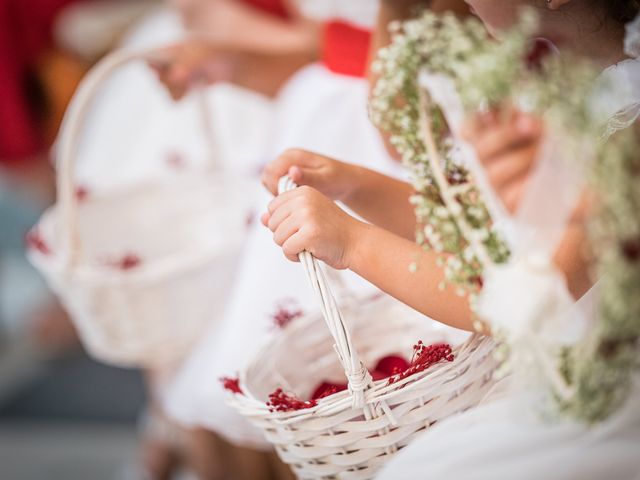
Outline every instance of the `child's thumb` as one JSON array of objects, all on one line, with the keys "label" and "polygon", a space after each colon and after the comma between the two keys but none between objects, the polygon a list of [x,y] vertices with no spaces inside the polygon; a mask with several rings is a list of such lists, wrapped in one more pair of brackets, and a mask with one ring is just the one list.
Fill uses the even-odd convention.
[{"label": "child's thumb", "polygon": [[289,170],[288,174],[291,179],[298,185],[303,185],[310,186],[316,188],[322,183],[321,178],[319,174],[316,169],[312,169],[304,167],[296,166],[292,166]]}]

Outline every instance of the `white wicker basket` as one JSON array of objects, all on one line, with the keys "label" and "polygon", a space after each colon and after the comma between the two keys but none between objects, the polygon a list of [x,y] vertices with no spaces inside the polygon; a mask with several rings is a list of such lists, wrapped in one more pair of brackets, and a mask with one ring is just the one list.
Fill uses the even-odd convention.
[{"label": "white wicker basket", "polygon": [[[32,232],[42,248],[30,248],[29,258],[43,274],[69,311],[89,352],[102,361],[122,366],[155,367],[168,365],[179,360],[202,332],[205,325],[221,313],[245,236],[247,216],[257,188],[257,182],[223,174],[215,165],[218,159],[212,158],[210,167],[177,173],[174,177],[149,181],[134,186],[91,195],[82,201],[78,199],[73,177],[81,128],[92,101],[108,78],[121,67],[134,61],[145,61],[160,50],[143,52],[115,52],[103,60],[88,74],[71,103],[63,124],[58,145],[58,202],[43,217]],[[210,135],[208,142],[215,156],[215,141]],[[202,134],[212,133],[207,127]]]},{"label": "white wicker basket", "polygon": [[[240,386],[243,392],[230,398],[231,405],[263,431],[268,441],[274,445],[280,456],[301,479],[372,479],[383,465],[418,435],[439,420],[477,405],[491,387],[496,362],[492,353],[496,345],[491,338],[473,334],[454,348],[455,361],[438,364],[389,386],[386,380],[373,381],[364,365],[371,365],[384,355],[404,352],[419,339],[429,343],[443,341],[442,335],[424,316],[409,313],[395,301],[385,296],[371,302],[348,307],[349,325],[357,338],[360,355],[355,351],[350,332],[336,303],[324,273],[315,259],[305,251],[299,257],[321,302],[322,315],[308,316],[291,323],[282,333],[266,346],[240,374]],[[321,399],[316,407],[292,412],[271,412],[265,402],[269,393],[280,387],[307,399],[321,378],[334,378],[342,372],[347,377],[349,389]],[[281,183],[281,191],[293,188],[292,182],[286,180]]]}]

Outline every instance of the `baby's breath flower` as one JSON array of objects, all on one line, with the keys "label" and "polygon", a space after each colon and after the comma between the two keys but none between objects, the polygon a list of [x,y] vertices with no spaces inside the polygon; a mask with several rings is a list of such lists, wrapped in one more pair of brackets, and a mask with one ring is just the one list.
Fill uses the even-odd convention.
[{"label": "baby's breath flower", "polygon": [[[452,282],[458,294],[467,295],[472,309],[482,286],[483,268],[472,245],[480,244],[493,263],[508,261],[509,250],[495,226],[471,175],[460,160],[440,110],[434,105],[428,113],[436,135],[438,154],[444,161],[442,169],[450,186],[456,189],[455,203],[445,202],[435,177],[420,129],[420,91],[418,76],[422,70],[445,75],[453,80],[467,113],[481,111],[510,103],[543,116],[549,131],[563,132],[563,147],[572,152],[582,151],[581,145],[594,143],[596,161],[590,173],[601,200],[601,211],[590,227],[595,250],[602,253],[596,269],[601,281],[600,316],[588,339],[557,357],[559,369],[576,392],[573,398],[561,404],[562,409],[583,420],[595,421],[606,417],[622,403],[629,388],[631,372],[640,368],[638,349],[640,332],[640,193],[637,182],[640,169],[639,146],[636,138],[628,132],[619,132],[605,144],[594,141],[602,136],[602,125],[587,100],[591,96],[596,71],[591,64],[568,55],[561,57],[531,58],[531,41],[537,28],[537,17],[532,11],[524,14],[518,26],[505,33],[501,41],[495,41],[477,19],[459,20],[451,14],[439,16],[426,12],[422,17],[401,24],[394,22],[391,27],[393,43],[380,51],[374,67],[381,77],[373,90],[371,118],[377,125],[391,134],[391,141],[412,175],[416,193],[411,199],[418,222],[416,239],[424,248],[445,255],[438,258],[438,264],[444,268],[445,281],[438,286],[442,289]],[[508,350],[506,345],[497,353],[506,359]],[[472,230],[461,229],[461,220]],[[609,124],[607,136],[616,129]]]}]

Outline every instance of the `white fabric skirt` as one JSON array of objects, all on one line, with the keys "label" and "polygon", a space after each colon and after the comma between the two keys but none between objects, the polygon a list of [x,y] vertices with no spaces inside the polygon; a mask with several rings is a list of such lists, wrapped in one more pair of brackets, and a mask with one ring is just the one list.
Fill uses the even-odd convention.
[{"label": "white fabric skirt", "polygon": [[562,480],[597,480],[606,479],[627,480],[640,479],[640,385],[636,380],[632,395],[621,410],[605,422],[590,427],[565,418],[544,419],[537,410],[533,395],[502,395],[497,399],[432,427],[388,464],[379,476],[378,480],[403,480],[427,478],[485,479]]}]

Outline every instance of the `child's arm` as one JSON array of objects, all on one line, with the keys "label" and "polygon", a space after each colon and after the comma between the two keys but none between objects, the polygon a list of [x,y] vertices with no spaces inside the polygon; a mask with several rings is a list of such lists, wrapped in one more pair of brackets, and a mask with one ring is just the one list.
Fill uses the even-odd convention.
[{"label": "child's arm", "polygon": [[263,183],[272,194],[276,195],[278,181],[283,175],[288,175],[299,185],[311,186],[331,199],[340,201],[361,217],[374,224],[412,241],[415,237],[416,221],[413,208],[408,199],[414,192],[413,187],[409,184],[366,168],[338,161],[324,156],[301,150],[294,149],[287,151],[265,167],[263,174]]},{"label": "child's arm", "polygon": [[221,81],[230,82],[273,97],[288,77],[304,65],[318,58],[321,29],[317,23],[297,15],[287,20],[266,13],[236,0],[217,0],[186,3],[181,9],[188,37],[149,62],[174,99],[179,100],[194,87]]},{"label": "child's arm", "polygon": [[270,14],[252,6],[236,0],[209,0],[198,2],[189,9],[182,10],[185,27],[190,34],[202,40],[213,48],[221,49],[230,52],[272,55],[284,55],[306,53],[317,54],[319,47],[319,27],[318,23],[297,14],[286,20]]},{"label": "child's arm", "polygon": [[[435,253],[425,251],[413,242],[375,226],[364,223],[350,216],[324,195],[311,187],[301,187],[276,197],[271,203],[261,221],[274,232],[274,241],[282,247],[285,254],[290,260],[297,261],[297,254],[305,250],[334,268],[351,270],[373,283],[381,289],[415,309],[443,323],[459,328],[471,330],[473,325],[472,316],[467,299],[457,295],[453,286],[442,291],[438,288],[443,278],[443,269],[435,263],[437,258]],[[417,269],[412,273],[409,267],[415,263]]]}]

